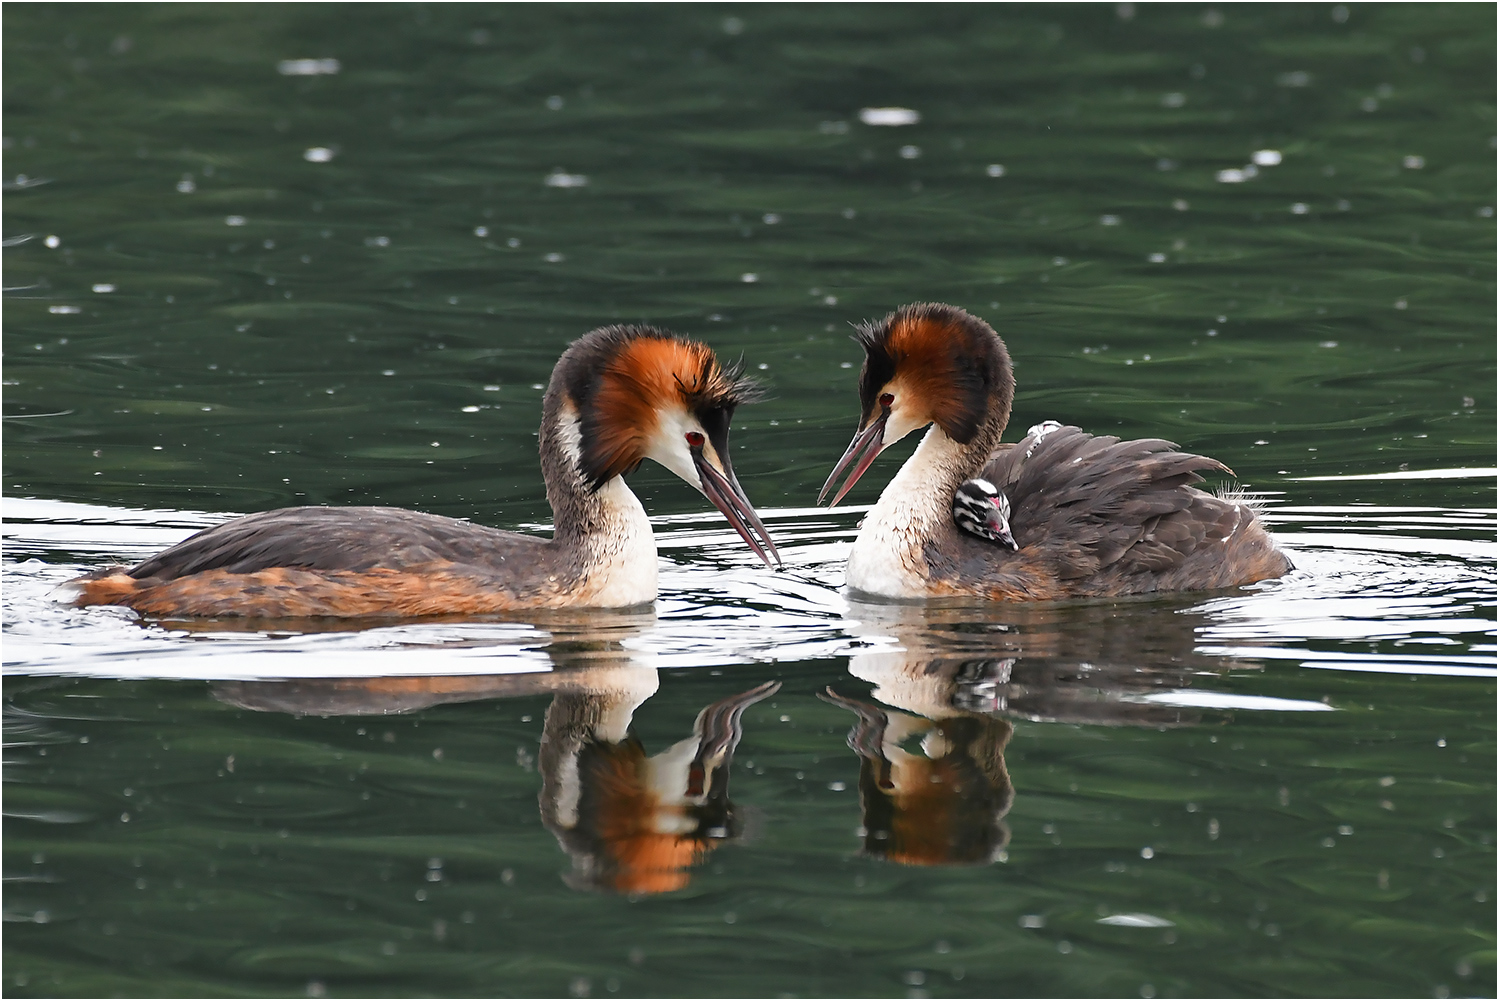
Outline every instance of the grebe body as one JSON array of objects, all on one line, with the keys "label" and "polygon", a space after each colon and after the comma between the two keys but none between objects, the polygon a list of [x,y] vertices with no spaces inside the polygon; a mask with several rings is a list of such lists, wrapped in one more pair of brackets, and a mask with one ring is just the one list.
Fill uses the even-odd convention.
[{"label": "grebe body", "polygon": [[[929,427],[916,451],[891,481],[859,530],[847,567],[847,584],[853,592],[894,600],[968,596],[1001,601],[1036,601],[1224,588],[1282,576],[1291,566],[1264,529],[1251,503],[1196,490],[1199,469],[1230,473],[1218,460],[1178,451],[1171,443],[1155,439],[1124,441],[1049,422],[1034,427],[1019,444],[1001,444],[1013,401],[1014,381],[1008,349],[989,325],[960,309],[938,303],[903,307],[857,335],[867,354],[860,378],[862,413],[859,430],[822,490],[825,497],[846,469],[853,469],[833,500],[837,504],[882,450],[915,430]],[[983,488],[964,485],[977,477],[1009,506],[1000,520],[980,517]]]},{"label": "grebe body", "polygon": [[647,458],[653,459],[698,488],[722,511],[751,548],[769,564],[779,563],[778,552],[735,478],[726,441],[734,407],[755,397],[754,385],[720,364],[708,346],[648,327],[616,326],[598,329],[573,343],[559,359],[544,397],[540,449],[548,500],[554,512],[554,536],[544,539],[424,513],[384,507],[297,507],[245,516],[204,531],[133,567],[104,569],[70,581],[78,605],[121,604],[153,617],[370,617],[493,613],[527,609],[628,607],[651,602],[657,591],[656,545],[645,510],[622,478]]}]

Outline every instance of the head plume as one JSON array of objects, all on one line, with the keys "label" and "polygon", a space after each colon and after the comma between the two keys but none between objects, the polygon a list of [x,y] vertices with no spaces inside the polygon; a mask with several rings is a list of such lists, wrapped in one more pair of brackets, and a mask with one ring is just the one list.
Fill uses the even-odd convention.
[{"label": "head plume", "polygon": [[899,381],[908,393],[914,395],[948,437],[967,445],[995,410],[1007,420],[1015,391],[1011,362],[1004,342],[986,322],[959,308],[935,302],[903,306],[879,321],[866,323],[854,335],[867,354],[860,378],[861,404],[867,418],[877,410],[879,394],[894,381]]},{"label": "head plume", "polygon": [[579,475],[594,490],[613,478],[633,471],[645,456],[646,442],[657,426],[661,410],[677,408],[694,414],[707,430],[727,429],[735,407],[760,398],[759,385],[743,375],[741,365],[723,366],[708,345],[644,325],[614,325],[594,330],[568,347],[555,368],[544,406],[544,435],[566,405],[575,409],[579,428]]}]

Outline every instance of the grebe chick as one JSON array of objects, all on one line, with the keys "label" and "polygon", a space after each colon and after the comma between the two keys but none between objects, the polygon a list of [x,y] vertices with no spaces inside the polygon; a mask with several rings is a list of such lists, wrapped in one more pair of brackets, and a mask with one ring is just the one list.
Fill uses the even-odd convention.
[{"label": "grebe chick", "polygon": [[623,477],[649,457],[701,490],[767,565],[780,565],[780,555],[733,473],[727,439],[735,407],[756,398],[756,387],[735,368],[724,368],[707,345],[646,326],[611,326],[595,330],[571,344],[556,364],[544,398],[539,443],[543,476],[556,527],[550,540],[390,507],[297,507],[244,516],[195,535],[132,568],[107,568],[73,580],[78,605],[120,604],[154,617],[362,617],[478,614],[527,609],[626,607],[650,603],[657,593],[657,557],[651,524]]},{"label": "grebe chick", "polygon": [[[857,433],[823,487],[821,502],[847,468],[853,468],[832,502],[837,504],[883,450],[913,431],[931,426],[914,454],[891,481],[861,526],[847,565],[847,585],[858,594],[901,599],[966,595],[1000,601],[1035,601],[1231,587],[1283,575],[1292,566],[1271,540],[1250,503],[1197,490],[1200,469],[1232,472],[1217,460],[1181,452],[1161,439],[1122,441],[1045,421],[1018,444],[999,442],[1009,419],[1015,384],[1006,345],[988,324],[957,307],[916,303],[858,331],[867,356],[859,378],[862,413]],[[1014,549],[962,532],[957,521],[978,505],[974,491],[959,492],[967,479],[982,478],[1009,504],[1008,522]]]},{"label": "grebe chick", "polygon": [[953,497],[953,516],[956,527],[973,536],[1003,545],[1012,550],[1018,549],[1009,525],[1010,505],[1008,498],[991,483],[983,478],[971,478],[959,486]]}]

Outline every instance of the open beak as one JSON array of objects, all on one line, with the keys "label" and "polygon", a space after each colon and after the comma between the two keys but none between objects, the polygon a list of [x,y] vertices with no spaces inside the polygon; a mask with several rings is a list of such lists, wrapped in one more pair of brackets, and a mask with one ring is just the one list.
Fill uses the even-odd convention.
[{"label": "open beak", "polygon": [[843,486],[833,498],[831,505],[836,505],[851,489],[883,449],[883,439],[886,423],[890,415],[890,408],[882,408],[880,415],[858,432],[831,473],[820,492],[818,499],[820,505],[841,474],[852,463],[856,464]]},{"label": "open beak", "polygon": [[782,561],[769,533],[741,488],[725,454],[720,452],[724,469],[721,473],[706,457],[701,445],[691,449],[692,460],[698,472],[703,493],[725,516],[732,526],[753,551],[772,569],[780,569]]}]

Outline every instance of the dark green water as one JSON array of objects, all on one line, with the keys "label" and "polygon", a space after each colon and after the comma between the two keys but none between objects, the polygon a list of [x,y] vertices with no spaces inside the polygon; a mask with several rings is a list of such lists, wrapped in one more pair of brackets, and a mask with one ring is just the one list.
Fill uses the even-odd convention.
[{"label": "dark green water", "polygon": [[[277,6],[8,6],[4,28],[5,984],[6,995],[1494,995],[1495,989],[1495,11],[1492,6]],[[49,590],[83,568],[142,557],[227,514],[299,503],[396,504],[518,529],[549,521],[534,450],[542,383],[571,338],[622,319],[698,335],[763,378],[771,399],[736,415],[735,467],[788,557],[786,572],[764,571],[699,497],[657,468],[632,480],[657,523],[663,587],[653,616],[387,626],[355,633],[165,627],[57,605]],[[886,456],[834,513],[809,508],[856,420],[849,323],[929,298],[963,305],[996,325],[1017,361],[1016,428],[1054,417],[1117,436],[1160,436],[1221,459],[1273,502],[1268,520],[1299,568],[1283,581],[1226,595],[1037,609],[888,610],[849,603],[839,591],[856,520],[901,459]],[[733,822],[695,858],[640,879],[586,878],[548,821],[545,745],[569,706],[631,706],[640,750],[664,763],[704,707],[773,678],[781,690],[746,710],[728,792]],[[861,783],[856,703],[909,730],[894,758],[967,776],[961,800],[894,811]],[[978,854],[963,865],[884,845],[880,832],[940,831]],[[872,127],[860,110],[913,108],[917,124]],[[337,59],[337,73],[287,73],[297,60]]]}]

